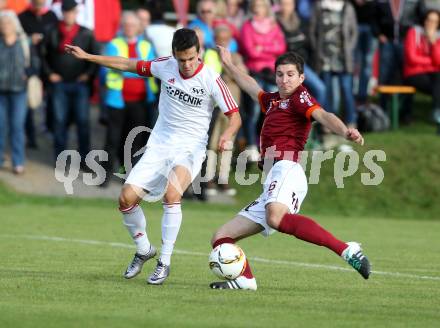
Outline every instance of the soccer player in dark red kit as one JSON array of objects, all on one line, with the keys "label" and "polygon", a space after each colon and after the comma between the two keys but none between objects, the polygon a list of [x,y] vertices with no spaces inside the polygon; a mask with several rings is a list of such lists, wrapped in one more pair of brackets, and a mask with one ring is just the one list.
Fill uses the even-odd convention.
[{"label": "soccer player in dark red kit", "polygon": [[[260,196],[237,214],[234,218],[217,230],[212,239],[213,248],[224,243],[232,243],[258,233],[268,236],[273,232],[278,231],[317,245],[326,247],[341,257],[367,280],[370,273],[370,265],[367,257],[363,254],[359,244],[355,242],[345,242],[336,238],[312,219],[298,213],[307,192],[307,179],[299,162],[299,152],[303,151],[310,131],[312,120],[315,120],[335,133],[363,146],[363,138],[357,129],[346,127],[344,123],[333,114],[325,111],[308,92],[302,84],[304,80],[304,60],[297,53],[287,53],[277,58],[275,65],[277,92],[269,93],[263,91],[254,79],[233,65],[229,50],[218,46],[224,68],[228,69],[239,86],[254,99],[259,101],[262,110],[265,114],[260,140],[260,149],[264,170],[268,173]],[[240,289],[257,290],[257,285],[247,261],[244,272],[234,280],[211,283],[210,287],[216,289]]]}]

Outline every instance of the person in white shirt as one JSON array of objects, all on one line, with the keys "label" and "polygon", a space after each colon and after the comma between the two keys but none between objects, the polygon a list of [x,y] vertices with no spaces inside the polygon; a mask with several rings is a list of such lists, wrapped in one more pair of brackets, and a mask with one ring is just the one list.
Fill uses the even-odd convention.
[{"label": "person in white shirt", "polygon": [[119,208],[123,215],[123,221],[138,248],[124,275],[128,280],[139,274],[144,263],[155,256],[157,250],[149,242],[146,231],[146,220],[143,212],[139,205],[140,199],[157,200],[163,197],[162,240],[161,253],[156,268],[146,281],[150,284],[161,285],[169,275],[171,254],[181,225],[182,215],[180,203],[183,193],[197,175],[204,159],[208,137],[207,133],[214,106],[218,105],[229,120],[229,125],[220,138],[218,146],[220,151],[231,148],[231,141],[241,125],[241,120],[237,105],[225,84],[218,74],[203,64],[199,57],[199,42],[194,30],[183,28],[175,32],[172,43],[173,57],[164,57],[151,61],[134,61],[124,58],[92,55],[75,46],[67,45],[65,50],[78,58],[115,69],[137,73],[143,76],[154,76],[161,80],[161,91],[159,103],[159,117],[148,141],[145,153],[129,174],[119,198]]}]

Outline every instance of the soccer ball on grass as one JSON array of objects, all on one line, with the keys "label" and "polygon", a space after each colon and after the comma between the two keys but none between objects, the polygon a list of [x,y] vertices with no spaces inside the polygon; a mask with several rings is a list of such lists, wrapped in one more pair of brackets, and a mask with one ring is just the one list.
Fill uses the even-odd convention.
[{"label": "soccer ball on grass", "polygon": [[245,268],[246,264],[246,257],[242,249],[238,246],[234,244],[226,243],[218,246],[213,249],[210,254],[209,259],[209,266],[212,272],[218,277],[222,279],[232,280],[236,278],[242,274]]}]

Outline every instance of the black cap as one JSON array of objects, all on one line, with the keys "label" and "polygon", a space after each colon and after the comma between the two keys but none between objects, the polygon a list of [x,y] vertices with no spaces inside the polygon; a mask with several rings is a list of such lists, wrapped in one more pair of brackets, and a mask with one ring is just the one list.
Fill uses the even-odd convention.
[{"label": "black cap", "polygon": [[77,0],[62,0],[62,5],[61,7],[62,11],[69,11],[73,9],[78,5],[76,1]]}]

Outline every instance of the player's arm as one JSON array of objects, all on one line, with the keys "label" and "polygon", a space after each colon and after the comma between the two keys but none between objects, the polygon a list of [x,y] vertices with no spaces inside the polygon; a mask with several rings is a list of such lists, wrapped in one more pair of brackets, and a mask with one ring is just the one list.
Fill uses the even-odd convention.
[{"label": "player's arm", "polygon": [[258,97],[259,93],[263,91],[262,89],[254,79],[245,72],[244,72],[238,67],[233,63],[230,51],[223,47],[217,46],[224,68],[226,68],[240,88],[248,94],[256,101],[258,101]]},{"label": "player's arm", "polygon": [[66,45],[65,48],[66,52],[81,60],[85,60],[94,63],[113,69],[130,72],[137,73],[137,60],[130,60],[126,58],[122,57],[114,56],[105,56],[89,54],[79,47],[71,45]]},{"label": "player's arm", "polygon": [[241,126],[241,117],[238,111],[237,111],[227,115],[227,117],[229,121],[228,125],[226,129],[220,137],[218,147],[219,151],[230,150],[232,150],[233,143],[232,140],[233,136],[235,136]]},{"label": "player's arm", "polygon": [[361,145],[365,144],[362,136],[358,130],[354,128],[348,128],[337,116],[332,113],[327,112],[321,108],[316,108],[311,115],[314,119],[329,129],[333,132],[345,138]]}]

